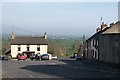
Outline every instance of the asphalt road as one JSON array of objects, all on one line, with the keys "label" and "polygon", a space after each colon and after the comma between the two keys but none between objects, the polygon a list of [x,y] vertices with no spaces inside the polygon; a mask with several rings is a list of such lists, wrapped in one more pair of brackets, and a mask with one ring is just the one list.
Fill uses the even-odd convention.
[{"label": "asphalt road", "polygon": [[78,61],[67,59],[62,59],[60,60],[54,60],[46,61],[48,60],[38,61],[34,61],[28,60],[22,61],[12,60],[6,61],[2,61],[2,78],[119,78],[120,71],[117,69],[115,69],[107,66],[91,65],[93,64],[86,65],[88,64],[81,62],[83,61]]}]

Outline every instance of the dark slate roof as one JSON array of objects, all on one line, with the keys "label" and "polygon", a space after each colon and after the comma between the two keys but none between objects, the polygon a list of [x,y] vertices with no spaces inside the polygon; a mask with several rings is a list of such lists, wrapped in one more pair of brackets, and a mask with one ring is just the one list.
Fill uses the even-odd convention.
[{"label": "dark slate roof", "polygon": [[11,45],[47,45],[47,43],[48,45],[47,40],[42,37],[15,37],[15,39],[11,40]]},{"label": "dark slate roof", "polygon": [[100,34],[102,34],[102,32],[104,32],[111,27],[108,27],[106,28],[105,29],[98,32],[97,32],[89,38],[86,40],[86,42],[90,40],[96,38],[94,39],[98,39]]}]

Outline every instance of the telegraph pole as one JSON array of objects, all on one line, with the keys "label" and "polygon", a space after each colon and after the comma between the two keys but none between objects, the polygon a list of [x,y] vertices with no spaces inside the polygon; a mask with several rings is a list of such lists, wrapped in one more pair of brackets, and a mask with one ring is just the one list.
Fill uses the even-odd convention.
[{"label": "telegraph pole", "polygon": [[100,21],[100,25],[101,25],[103,18],[101,17]]},{"label": "telegraph pole", "polygon": [[83,55],[83,60],[85,57],[85,35],[83,35],[83,45],[82,49],[83,47],[83,53],[82,51]]}]

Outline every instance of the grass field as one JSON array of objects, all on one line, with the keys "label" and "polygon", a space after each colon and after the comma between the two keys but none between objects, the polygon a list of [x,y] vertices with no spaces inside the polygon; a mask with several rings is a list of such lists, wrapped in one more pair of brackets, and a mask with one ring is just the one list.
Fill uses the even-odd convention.
[{"label": "grass field", "polygon": [[1,44],[0,55],[3,54],[2,51],[2,49],[7,47],[10,46],[10,38],[6,40],[5,38],[2,38],[2,41],[0,42]]},{"label": "grass field", "polygon": [[[73,44],[75,44],[76,42],[80,42],[80,40],[77,40],[77,41],[75,39],[49,39],[50,42],[49,43],[51,42],[55,44],[59,45],[60,43],[62,45],[65,47],[66,50],[66,55],[65,56],[71,56],[72,55],[78,51],[73,49]],[[65,57],[63,56],[63,57]],[[79,43],[78,43],[79,44]]]}]

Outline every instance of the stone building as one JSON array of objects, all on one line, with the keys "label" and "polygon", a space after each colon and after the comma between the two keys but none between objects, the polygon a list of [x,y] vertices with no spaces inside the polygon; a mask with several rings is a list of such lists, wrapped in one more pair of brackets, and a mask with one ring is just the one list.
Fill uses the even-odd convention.
[{"label": "stone building", "polygon": [[120,44],[119,46],[120,42],[120,21],[119,21],[114,24],[112,23],[111,25],[110,23],[110,27],[104,26],[106,25],[102,23],[101,28],[98,28],[96,33],[86,40],[86,44],[87,48],[86,55],[85,57],[91,59],[95,59],[100,61],[114,63],[119,64],[120,62],[120,57],[119,59],[120,55]]}]

